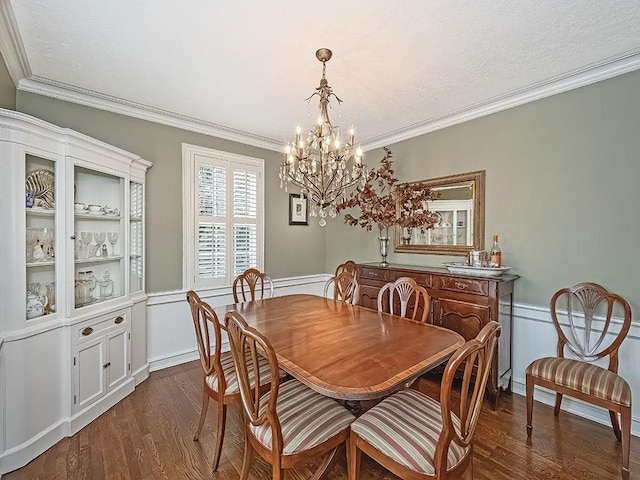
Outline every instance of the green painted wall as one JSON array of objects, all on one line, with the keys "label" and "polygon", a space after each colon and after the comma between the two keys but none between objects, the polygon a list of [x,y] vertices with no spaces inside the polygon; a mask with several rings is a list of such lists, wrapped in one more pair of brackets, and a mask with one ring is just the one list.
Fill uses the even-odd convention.
[{"label": "green painted wall", "polygon": [[[598,282],[624,296],[636,312],[640,312],[640,268],[638,249],[640,234],[640,133],[640,71],[621,76],[391,145],[398,177],[403,181],[424,179],[477,170],[486,169],[486,210],[485,247],[490,248],[491,234],[498,233],[504,262],[522,277],[517,283],[515,297],[518,302],[546,306],[555,290],[584,281]],[[349,258],[359,261],[379,261],[376,235],[333,221],[328,230],[326,269],[330,271],[339,263]],[[461,259],[451,257],[392,253],[389,258],[395,263],[441,266],[441,262]],[[380,149],[366,154],[367,164],[374,165],[383,157]]]},{"label": "green painted wall", "polygon": [[15,110],[16,106],[16,89],[11,78],[3,58],[0,54],[0,108]]},{"label": "green painted wall", "polygon": [[181,157],[182,142],[265,159],[265,270],[274,278],[322,273],[325,267],[325,233],[314,221],[308,226],[288,226],[288,195],[279,188],[278,168],[282,157],[279,153],[104,111],[25,92],[17,92],[17,110],[60,126],[70,128],[137,154],[154,163],[147,176],[147,292],[156,292],[182,289],[182,206]]}]

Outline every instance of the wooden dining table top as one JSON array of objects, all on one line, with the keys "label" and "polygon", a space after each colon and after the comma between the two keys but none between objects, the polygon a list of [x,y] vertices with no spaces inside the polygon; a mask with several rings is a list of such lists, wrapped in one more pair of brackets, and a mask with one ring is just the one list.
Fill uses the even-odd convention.
[{"label": "wooden dining table top", "polygon": [[396,316],[314,295],[295,294],[224,306],[215,308],[223,325],[225,312],[234,311],[240,313],[247,323],[268,338],[274,349],[281,368],[300,381],[321,394],[334,398],[349,400],[365,400],[383,397],[400,389],[403,385],[448,359],[464,342],[463,337],[451,330],[429,324],[420,323]]}]

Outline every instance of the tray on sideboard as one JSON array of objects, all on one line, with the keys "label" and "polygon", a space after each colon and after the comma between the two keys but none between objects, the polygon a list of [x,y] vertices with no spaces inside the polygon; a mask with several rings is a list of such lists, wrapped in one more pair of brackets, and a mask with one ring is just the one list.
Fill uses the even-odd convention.
[{"label": "tray on sideboard", "polygon": [[461,274],[483,276],[494,277],[498,277],[511,268],[510,266],[492,267],[487,267],[471,266],[465,263],[459,262],[443,262],[443,265],[451,272]]}]

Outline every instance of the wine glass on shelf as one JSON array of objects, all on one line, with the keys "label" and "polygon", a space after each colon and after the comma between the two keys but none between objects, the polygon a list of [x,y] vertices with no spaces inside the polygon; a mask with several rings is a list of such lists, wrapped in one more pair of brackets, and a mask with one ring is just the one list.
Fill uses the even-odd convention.
[{"label": "wine glass on shelf", "polygon": [[87,259],[89,250],[88,246],[91,242],[92,238],[92,233],[90,232],[81,232],[81,247],[80,258],[85,259]]},{"label": "wine glass on shelf", "polygon": [[106,235],[108,235],[108,240],[112,247],[112,250],[111,255],[113,256],[117,255],[115,253],[115,245],[118,239],[118,232],[110,232]]},{"label": "wine glass on shelf", "polygon": [[105,232],[96,232],[94,233],[94,237],[96,244],[97,247],[96,252],[96,256],[97,256],[101,255],[102,251],[102,246],[106,240],[106,236]]}]

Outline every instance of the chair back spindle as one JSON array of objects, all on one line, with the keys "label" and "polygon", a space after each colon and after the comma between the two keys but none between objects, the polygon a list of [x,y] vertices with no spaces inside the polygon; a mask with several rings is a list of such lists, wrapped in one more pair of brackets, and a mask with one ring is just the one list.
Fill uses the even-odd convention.
[{"label": "chair back spindle", "polygon": [[334,276],[336,277],[340,275],[341,273],[346,272],[351,274],[354,278],[356,277],[357,267],[356,263],[350,260],[344,263],[340,264],[336,269]]},{"label": "chair back spindle", "polygon": [[325,285],[324,292],[324,296],[347,303],[353,304],[357,304],[359,293],[359,286],[354,276],[350,273],[344,270],[343,272],[329,279]]},{"label": "chair back spindle", "polygon": [[400,277],[394,282],[387,283],[379,290],[378,297],[378,311],[383,311],[422,322],[426,322],[429,316],[430,304],[430,298],[425,288],[417,284],[415,280],[409,277]]},{"label": "chair back spindle", "polygon": [[[246,270],[235,278],[232,288],[233,297],[235,303],[259,300],[267,296],[272,298],[274,289],[272,280],[267,274],[256,269],[251,268]],[[265,294],[265,288],[269,291]]]},{"label": "chair back spindle", "polygon": [[[619,347],[629,331],[631,320],[631,311],[628,302],[618,295],[607,291],[604,287],[593,283],[582,283],[573,287],[561,289],[551,299],[551,310],[552,318],[558,334],[558,357],[564,357],[565,347],[580,360],[590,362],[595,361],[606,356],[610,356],[609,370],[617,372],[618,354]],[[618,333],[612,332],[614,314],[623,318],[623,323]]]}]

